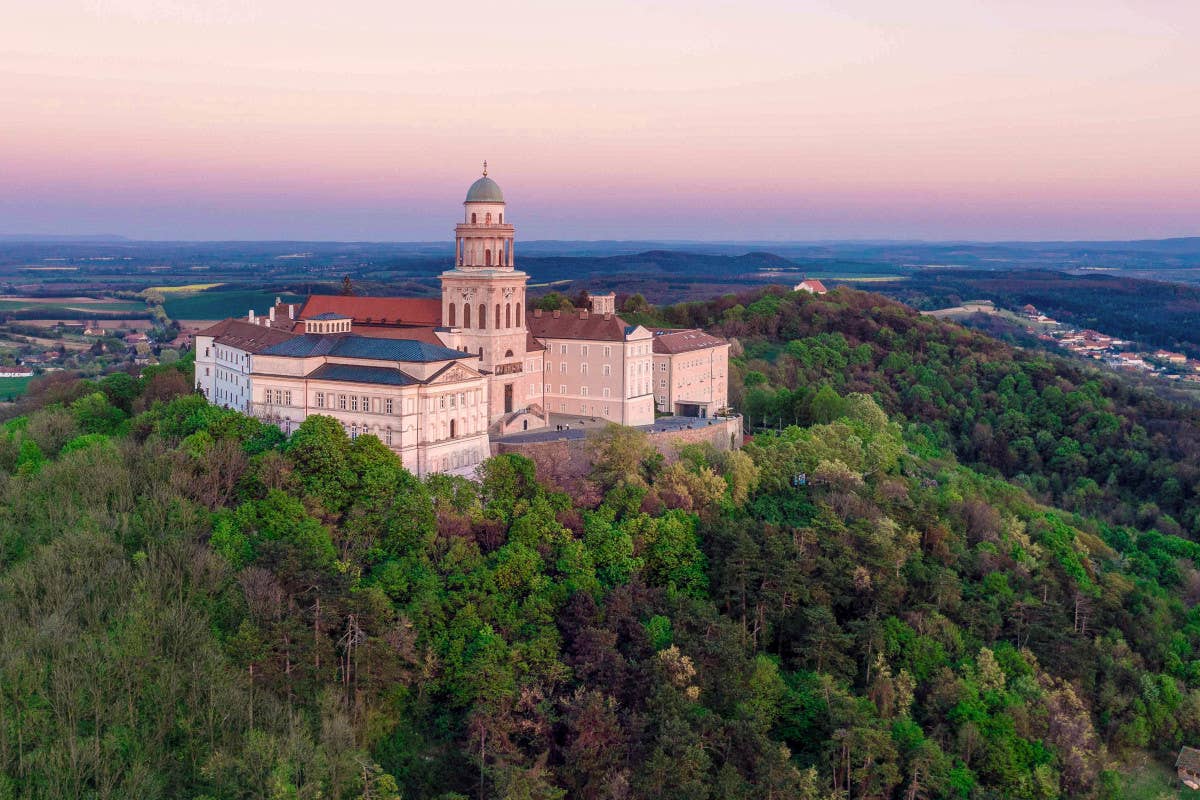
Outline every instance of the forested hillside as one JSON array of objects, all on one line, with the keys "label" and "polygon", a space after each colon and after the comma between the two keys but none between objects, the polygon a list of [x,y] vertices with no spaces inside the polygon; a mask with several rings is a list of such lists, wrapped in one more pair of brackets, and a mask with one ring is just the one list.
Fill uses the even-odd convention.
[{"label": "forested hillside", "polygon": [[1126,765],[1147,756],[1169,765],[1173,748],[1200,740],[1200,546],[1181,536],[1197,524],[1189,454],[1192,412],[914,313],[871,294],[841,291],[823,298],[786,294],[734,298],[660,311],[672,321],[710,323],[741,341],[744,405],[768,431],[734,454],[692,447],[668,464],[633,430],[614,428],[594,438],[592,479],[568,484],[511,454],[486,461],[478,482],[441,476],[419,481],[373,436],[350,440],[331,419],[313,416],[291,437],[187,393],[186,364],[144,376],[42,382],[0,433],[0,798],[681,798],[1115,798],[1128,796]]},{"label": "forested hillside", "polygon": [[879,295],[843,287],[823,297],[773,290],[667,307],[644,316],[647,321],[702,326],[739,341],[743,351],[731,375],[731,400],[759,428],[829,421],[837,408],[837,394],[868,392],[904,424],[908,438],[927,453],[947,453],[986,472],[1006,476],[1041,499],[1086,514],[1098,513],[1113,521],[1195,536],[1200,530],[1200,409],[1175,403],[1113,374],[1041,351],[1018,349],[957,325],[926,317]]}]

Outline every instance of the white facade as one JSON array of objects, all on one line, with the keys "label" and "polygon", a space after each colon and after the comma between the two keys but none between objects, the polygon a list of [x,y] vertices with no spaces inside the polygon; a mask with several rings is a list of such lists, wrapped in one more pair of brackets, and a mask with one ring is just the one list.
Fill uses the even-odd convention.
[{"label": "white facade", "polygon": [[236,410],[248,414],[251,395],[251,353],[233,346],[215,343],[213,336],[198,334],[196,338],[196,360],[195,373],[197,387],[211,403]]}]

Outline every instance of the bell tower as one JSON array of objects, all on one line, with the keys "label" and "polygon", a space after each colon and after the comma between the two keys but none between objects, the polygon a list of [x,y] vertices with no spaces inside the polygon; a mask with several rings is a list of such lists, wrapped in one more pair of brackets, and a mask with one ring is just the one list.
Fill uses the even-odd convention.
[{"label": "bell tower", "polygon": [[443,339],[459,349],[479,356],[481,369],[490,375],[491,419],[495,422],[528,408],[537,414],[542,414],[541,351],[537,353],[536,375],[527,356],[528,334],[525,319],[527,274],[514,268],[514,227],[506,218],[506,206],[500,186],[487,175],[487,165],[484,161],[483,175],[470,186],[465,199],[463,220],[455,227],[455,267],[441,274]]}]

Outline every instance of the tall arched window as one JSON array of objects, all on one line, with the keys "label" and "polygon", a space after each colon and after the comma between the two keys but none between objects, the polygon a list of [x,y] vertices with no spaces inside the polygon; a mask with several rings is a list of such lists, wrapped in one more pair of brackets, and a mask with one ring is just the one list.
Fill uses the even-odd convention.
[{"label": "tall arched window", "polygon": [[485,223],[487,224],[491,224],[492,222],[492,216],[491,212],[487,212],[485,216]]},{"label": "tall arched window", "polygon": [[502,211],[499,215],[499,223],[502,224],[503,224],[503,213]]},{"label": "tall arched window", "polygon": [[456,326],[456,306],[453,302],[448,305],[448,325],[452,327]]},{"label": "tall arched window", "polygon": [[511,313],[512,309],[510,303],[505,303],[505,328],[512,328],[512,315]]},{"label": "tall arched window", "polygon": [[463,324],[465,328],[471,328],[471,307],[469,303],[464,305],[464,317]]},{"label": "tall arched window", "polygon": [[477,220],[477,214],[473,212],[471,215],[471,224],[476,224]]},{"label": "tall arched window", "polygon": [[523,322],[522,311],[522,305],[519,301],[516,305],[516,319],[519,327]]},{"label": "tall arched window", "polygon": [[485,266],[491,266],[492,262],[492,252],[490,248],[485,249]]},{"label": "tall arched window", "polygon": [[451,439],[456,438],[456,421],[452,419],[449,424],[449,435]]},{"label": "tall arched window", "polygon": [[478,315],[479,327],[482,329],[486,329],[486,309],[485,305],[481,303],[478,307]]},{"label": "tall arched window", "polygon": [[494,327],[498,330],[501,326],[501,307],[498,302],[495,306],[495,322]]}]

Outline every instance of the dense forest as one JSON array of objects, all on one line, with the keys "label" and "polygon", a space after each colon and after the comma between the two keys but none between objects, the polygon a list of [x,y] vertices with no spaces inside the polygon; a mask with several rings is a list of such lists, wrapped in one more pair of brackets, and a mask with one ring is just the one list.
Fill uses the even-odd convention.
[{"label": "dense forest", "polygon": [[737,336],[736,394],[761,432],[735,453],[690,446],[665,461],[638,431],[614,426],[589,440],[595,469],[585,481],[551,473],[514,454],[485,461],[477,481],[438,475],[419,481],[373,436],[350,439],[332,419],[312,416],[292,436],[191,395],[188,362],[90,381],[60,375],[40,380],[0,431],[0,798],[343,798],[666,799],[1128,797],[1127,765],[1200,740],[1200,547],[1189,538],[1197,522],[1189,446],[1191,413],[1039,354],[1027,354],[865,293],[841,290],[822,298],[776,291],[641,312]]}]

